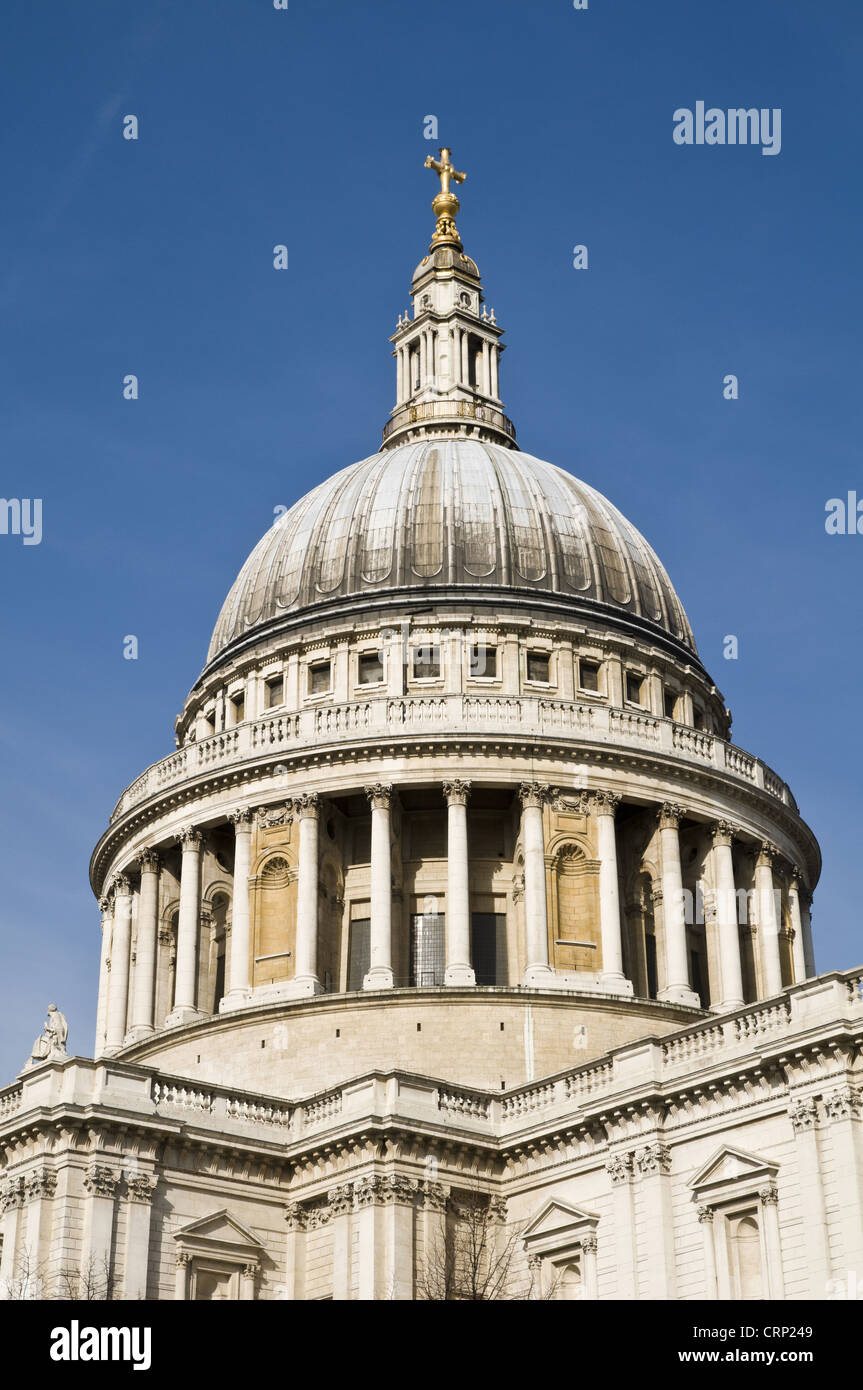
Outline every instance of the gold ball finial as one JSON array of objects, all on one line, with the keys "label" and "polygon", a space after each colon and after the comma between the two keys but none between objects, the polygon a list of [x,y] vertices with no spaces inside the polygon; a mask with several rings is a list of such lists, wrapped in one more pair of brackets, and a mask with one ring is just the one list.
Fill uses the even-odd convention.
[{"label": "gold ball finial", "polygon": [[443,146],[439,151],[439,160],[435,160],[431,155],[427,156],[423,167],[433,169],[440,177],[441,190],[432,201],[432,209],[437,219],[435,231],[431,241],[430,249],[442,243],[452,244],[461,249],[462,244],[457,229],[455,220],[460,207],[459,199],[450,187],[451,181],[461,183],[465,181],[466,174],[455,169],[451,161],[452,150]]}]

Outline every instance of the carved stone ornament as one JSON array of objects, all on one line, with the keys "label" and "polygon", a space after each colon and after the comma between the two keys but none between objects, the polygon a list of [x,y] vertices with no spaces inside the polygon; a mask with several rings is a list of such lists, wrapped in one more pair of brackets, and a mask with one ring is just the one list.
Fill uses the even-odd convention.
[{"label": "carved stone ornament", "polygon": [[826,1116],[830,1121],[858,1118],[861,1106],[861,1092],[855,1088],[846,1086],[824,1096],[823,1101]]},{"label": "carved stone ornament", "polygon": [[621,1153],[608,1156],[605,1167],[613,1185],[617,1186],[629,1180],[633,1170],[633,1155],[629,1153]]},{"label": "carved stone ornament", "polygon": [[260,1264],[257,1262],[248,1262],[243,1267],[243,1274],[246,1279],[256,1279],[260,1271]]},{"label": "carved stone ornament", "polygon": [[241,828],[251,827],[254,817],[254,813],[252,809],[248,807],[236,807],[229,812],[227,817],[228,821],[236,827]]},{"label": "carved stone ornament", "polygon": [[658,811],[658,825],[660,830],[671,829],[678,829],[685,812],[683,808],[677,804],[668,802],[663,804]]},{"label": "carved stone ornament", "polygon": [[317,818],[319,811],[320,799],[317,793],[304,793],[294,798],[293,803],[294,813],[298,819],[309,818]]},{"label": "carved stone ornament", "polygon": [[471,784],[470,780],[453,779],[442,783],[443,794],[448,805],[466,805],[470,794]]},{"label": "carved stone ornament", "polygon": [[697,1208],[697,1218],[700,1223],[712,1223],[714,1219],[714,1209],[707,1205],[699,1205]]},{"label": "carved stone ornament", "polygon": [[549,785],[533,782],[525,782],[520,785],[518,793],[524,809],[542,809],[544,804],[554,800],[557,789],[553,789]]},{"label": "carved stone ornament", "polygon": [[38,1169],[26,1175],[24,1180],[26,1200],[30,1201],[54,1197],[56,1191],[57,1179],[56,1174],[46,1169]]},{"label": "carved stone ornament", "polygon": [[758,1194],[759,1200],[762,1205],[778,1205],[778,1189],[775,1183],[770,1183],[759,1190]]},{"label": "carved stone ornament", "polygon": [[131,893],[131,883],[129,877],[124,873],[115,876],[110,887],[115,899],[120,896],[129,896]]},{"label": "carved stone ornament", "polygon": [[304,1231],[307,1226],[307,1213],[305,1208],[300,1202],[292,1202],[285,1205],[285,1220],[290,1231]]},{"label": "carved stone ornament", "polygon": [[581,1242],[582,1250],[586,1253],[596,1253],[598,1246],[598,1239],[595,1234],[591,1234],[584,1237]]},{"label": "carved stone ornament", "polygon": [[393,788],[391,783],[379,782],[365,786],[364,790],[372,809],[390,809]]},{"label": "carved stone ornament", "polygon": [[813,1129],[816,1125],[818,1114],[817,1102],[814,1097],[800,1097],[791,1102],[789,1109],[789,1116],[794,1132],[800,1132]]},{"label": "carved stone ornament", "polygon": [[636,1152],[635,1157],[635,1163],[640,1175],[644,1177],[668,1173],[671,1166],[671,1157],[669,1148],[665,1145],[657,1142]]},{"label": "carved stone ornament", "polygon": [[26,1198],[26,1183],[23,1175],[7,1178],[0,1186],[0,1214],[16,1208],[22,1207]]},{"label": "carved stone ornament", "polygon": [[347,1183],[329,1190],[327,1194],[327,1201],[334,1218],[339,1217],[353,1210],[354,1193],[352,1184]]},{"label": "carved stone ornament", "polygon": [[552,805],[554,810],[584,817],[588,816],[591,810],[590,795],[585,791],[576,791],[569,793],[559,793],[555,795]]},{"label": "carved stone ornament", "polygon": [[126,1179],[126,1190],[129,1200],[147,1205],[151,1202],[156,1185],[156,1179],[150,1175],[140,1175]]},{"label": "carved stone ornament", "polygon": [[136,857],[136,861],[142,873],[147,872],[158,872],[160,865],[160,861],[158,853],[153,848],[145,848],[139,852]]},{"label": "carved stone ornament", "polygon": [[608,790],[600,789],[588,793],[589,805],[594,815],[606,815],[614,817],[618,806],[622,799],[622,795]]},{"label": "carved stone ornament", "polygon": [[774,860],[779,854],[778,846],[769,841],[763,841],[760,846],[756,861],[758,867],[772,866]]},{"label": "carved stone ornament", "polygon": [[256,814],[258,824],[262,829],[290,823],[293,819],[293,810],[292,803],[288,803],[279,807],[259,807]]},{"label": "carved stone ornament", "polygon": [[187,1267],[191,1262],[191,1253],[184,1251],[180,1251],[176,1253],[175,1262],[178,1267]]},{"label": "carved stone ornament", "polygon": [[181,844],[183,851],[190,850],[199,851],[203,842],[203,835],[201,831],[192,825],[187,825],[178,831],[176,837],[177,842]]},{"label": "carved stone ornament", "polygon": [[718,847],[722,846],[731,847],[735,834],[735,827],[729,822],[725,820],[719,820],[710,827],[713,841],[713,846]]},{"label": "carved stone ornament", "polygon": [[422,1180],[419,1184],[419,1190],[422,1202],[426,1210],[442,1214],[447,1209],[448,1195],[445,1186],[441,1183],[429,1180]]},{"label": "carved stone ornament", "polygon": [[118,1174],[109,1166],[102,1164],[94,1164],[90,1168],[84,1178],[84,1186],[89,1195],[101,1197],[113,1197],[118,1183]]}]

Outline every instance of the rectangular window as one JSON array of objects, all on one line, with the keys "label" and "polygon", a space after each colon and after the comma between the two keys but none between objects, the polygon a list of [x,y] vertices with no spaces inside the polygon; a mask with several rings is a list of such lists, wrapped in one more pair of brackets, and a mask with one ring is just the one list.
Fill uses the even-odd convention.
[{"label": "rectangular window", "polygon": [[266,680],[265,685],[265,708],[272,708],[283,704],[284,696],[284,681],[282,676],[275,676]]},{"label": "rectangular window", "polygon": [[415,987],[435,987],[444,985],[445,959],[445,916],[441,913],[422,913],[411,915],[410,953],[410,986]]},{"label": "rectangular window", "polygon": [[328,692],[331,687],[331,663],[327,661],[320,661],[309,666],[309,675],[308,688],[310,694],[319,694]]},{"label": "rectangular window", "polygon": [[370,918],[354,919],[350,924],[349,944],[348,981],[347,987],[349,991],[360,991],[363,987],[363,981],[370,968]]},{"label": "rectangular window", "polygon": [[675,692],[666,688],[664,691],[664,709],[665,717],[671,719],[675,719],[676,715],[677,701],[677,696]]},{"label": "rectangular window", "polygon": [[381,683],[384,679],[384,672],[382,656],[380,651],[361,653],[358,659],[358,668],[359,684],[366,685]]},{"label": "rectangular window", "polygon": [[471,917],[471,956],[477,984],[486,986],[507,985],[506,915],[502,913],[488,913],[472,912]]},{"label": "rectangular window", "polygon": [[630,672],[626,673],[626,699],[628,702],[640,705],[643,703],[643,695],[644,679],[640,675]]},{"label": "rectangular window", "polygon": [[598,693],[600,688],[599,682],[600,666],[594,662],[582,660],[579,664],[579,684],[581,689],[589,692]]},{"label": "rectangular window", "polygon": [[232,696],[230,701],[233,711],[233,722],[237,724],[242,722],[244,718],[244,709],[245,705],[244,692],[238,692]]},{"label": "rectangular window", "polygon": [[482,643],[470,645],[469,673],[472,678],[480,677],[493,678],[497,676],[497,648],[487,646]]},{"label": "rectangular window", "polygon": [[440,677],[440,650],[438,646],[428,645],[415,648],[413,652],[412,670],[414,679],[432,679]]},{"label": "rectangular window", "polygon": [[527,680],[549,684],[550,659],[547,653],[530,650],[527,654]]}]

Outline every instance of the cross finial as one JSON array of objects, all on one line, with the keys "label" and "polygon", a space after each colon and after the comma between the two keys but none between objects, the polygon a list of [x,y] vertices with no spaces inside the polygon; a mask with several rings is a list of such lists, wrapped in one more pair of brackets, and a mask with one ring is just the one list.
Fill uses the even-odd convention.
[{"label": "cross finial", "polygon": [[450,187],[451,182],[460,183],[465,182],[466,174],[456,170],[451,161],[452,150],[443,146],[439,151],[440,160],[436,160],[430,155],[426,157],[424,167],[433,169],[440,177],[441,189],[432,202],[432,208],[437,218],[437,225],[431,242],[432,247],[442,242],[449,242],[461,247],[455,221],[460,205],[457,197]]}]

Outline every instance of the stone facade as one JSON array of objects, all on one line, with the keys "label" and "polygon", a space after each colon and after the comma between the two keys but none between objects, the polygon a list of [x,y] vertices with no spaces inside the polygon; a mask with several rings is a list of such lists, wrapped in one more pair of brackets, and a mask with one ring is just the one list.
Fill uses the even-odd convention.
[{"label": "stone facade", "polygon": [[398,395],[380,452],[315,489],[279,520],[251,555],[223,606],[204,669],[176,722],[176,748],[124,791],[93,854],[90,876],[101,914],[95,1059],[38,1060],[0,1095],[1,1291],[7,1297],[57,1297],[83,1279],[88,1296],[167,1299],[820,1298],[862,1258],[858,1051],[863,1014],[859,973],[816,977],[809,906],[820,869],[820,850],[785,781],[730,739],[731,715],[699,657],[682,604],[647,541],[596,491],[519,449],[499,395],[500,326],[485,308],[477,266],[462,251],[447,193],[432,246],[413,277],[411,309],[393,335]]}]

